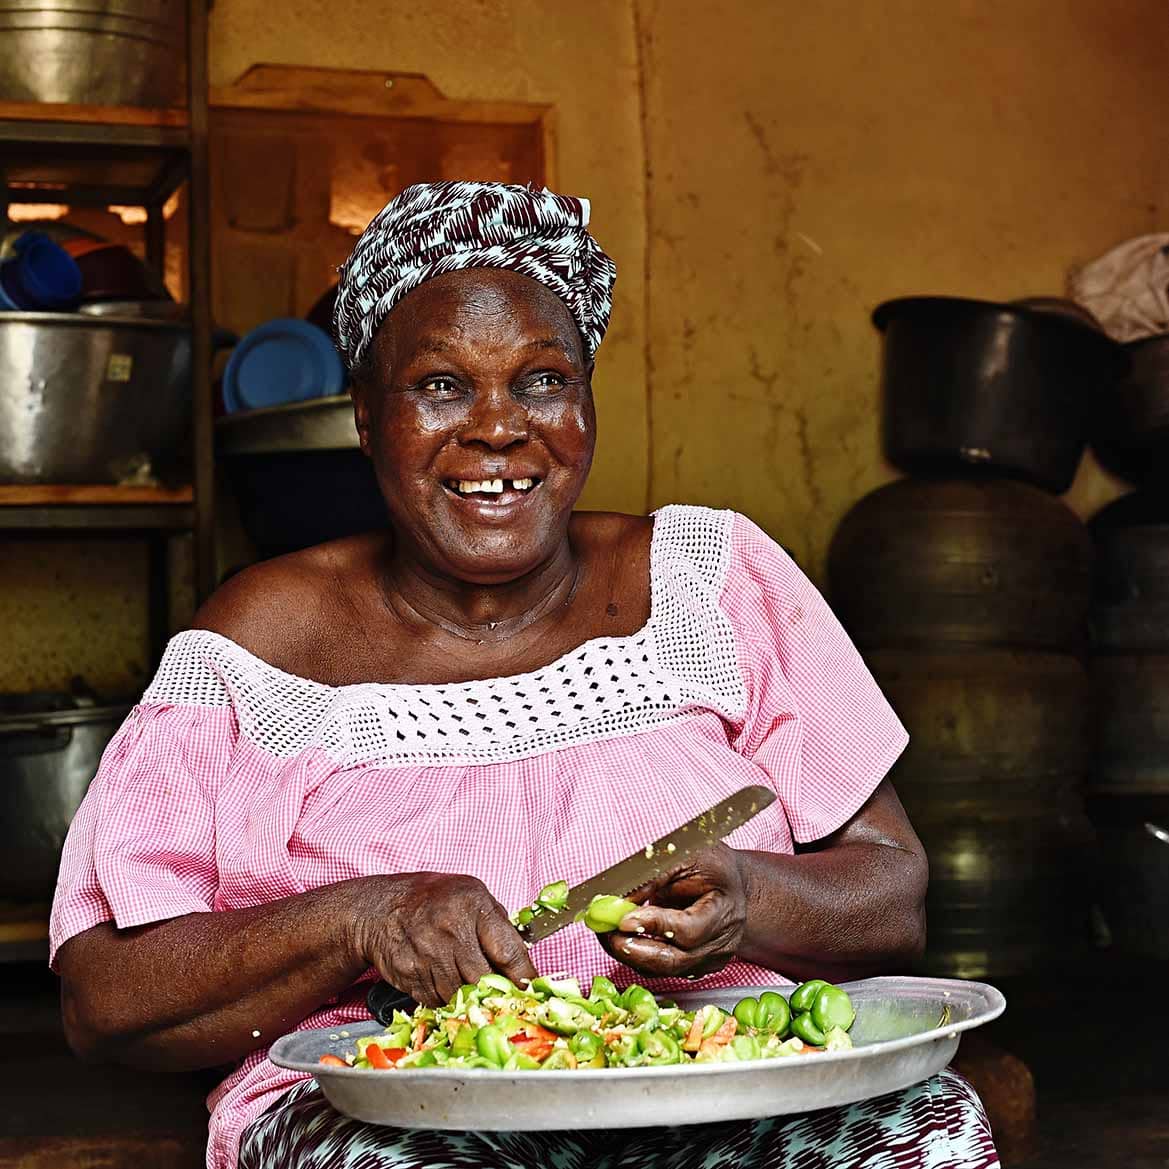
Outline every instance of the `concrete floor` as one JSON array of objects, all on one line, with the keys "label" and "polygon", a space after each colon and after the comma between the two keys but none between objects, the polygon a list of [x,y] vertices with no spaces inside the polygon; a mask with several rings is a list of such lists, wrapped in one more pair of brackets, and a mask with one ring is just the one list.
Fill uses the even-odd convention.
[{"label": "concrete floor", "polygon": [[[1014,1165],[1019,1169],[1169,1169],[1169,964],[1132,966],[1099,960],[1060,979],[1023,979],[1001,984],[1008,997],[1008,1012],[985,1033],[988,1040],[1025,1060],[1034,1075],[1038,1096],[1038,1140],[1034,1155]],[[169,1169],[197,1169],[203,1162],[206,1118],[203,1097],[212,1080],[206,1075],[168,1076],[81,1065],[67,1051],[59,1028],[55,980],[38,967],[0,967],[0,1169]]]}]

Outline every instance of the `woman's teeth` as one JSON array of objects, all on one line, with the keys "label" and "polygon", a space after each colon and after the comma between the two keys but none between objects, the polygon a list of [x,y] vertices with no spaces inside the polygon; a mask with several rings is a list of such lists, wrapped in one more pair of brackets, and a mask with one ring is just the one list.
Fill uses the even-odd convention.
[{"label": "woman's teeth", "polygon": [[531,489],[534,485],[534,481],[530,477],[512,480],[497,479],[478,481],[460,480],[452,482],[456,491],[461,494],[484,493],[501,494],[506,486],[518,491],[525,491]]}]

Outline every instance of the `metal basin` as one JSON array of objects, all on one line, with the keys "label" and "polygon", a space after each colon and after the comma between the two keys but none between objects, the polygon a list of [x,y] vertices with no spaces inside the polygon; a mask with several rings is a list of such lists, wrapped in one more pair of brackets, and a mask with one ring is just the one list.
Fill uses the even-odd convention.
[{"label": "metal basin", "polygon": [[38,313],[0,313],[0,483],[100,483],[120,481],[147,462],[155,470],[178,461],[189,423],[191,334],[189,324],[142,319],[89,318],[77,315]]},{"label": "metal basin", "polygon": [[174,106],[186,104],[186,0],[0,0],[0,100],[18,102],[50,102],[109,105]]},{"label": "metal basin", "polygon": [[3,832],[4,865],[0,869],[0,899],[25,902],[39,902],[51,899],[66,831],[92,779],[106,745],[130,709],[129,705],[76,707],[67,696],[27,695],[0,697],[0,828]]},{"label": "metal basin", "polygon": [[[957,1050],[960,1033],[994,1020],[1005,1008],[1005,999],[995,988],[979,983],[901,977],[869,979],[845,985],[857,1008],[853,1051],[732,1064],[513,1073],[489,1070],[421,1069],[374,1071],[320,1066],[319,1057],[327,1052],[340,1055],[352,1049],[355,1038],[383,1030],[379,1023],[349,1025],[343,1038],[337,1030],[303,1031],[283,1037],[274,1044],[268,1056],[276,1065],[314,1075],[334,1108],[359,1120],[408,1128],[485,1131],[636,1128],[702,1123],[800,1113],[846,1104],[896,1091],[928,1078],[947,1065]],[[721,989],[674,996],[684,1007],[712,1003],[729,1010],[745,994],[758,994],[762,987]],[[774,988],[787,995],[794,987]]]}]

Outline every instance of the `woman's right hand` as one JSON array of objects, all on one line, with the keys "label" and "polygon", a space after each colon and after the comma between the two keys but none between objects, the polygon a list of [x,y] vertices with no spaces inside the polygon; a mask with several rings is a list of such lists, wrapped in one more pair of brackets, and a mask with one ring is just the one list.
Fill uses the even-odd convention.
[{"label": "woman's right hand", "polygon": [[356,953],[393,986],[426,1006],[444,1005],[463,984],[476,982],[482,975],[494,970],[515,981],[537,977],[526,946],[504,908],[493,898],[483,883],[471,876],[424,872],[370,877],[351,882],[356,903],[352,906],[352,944]]}]

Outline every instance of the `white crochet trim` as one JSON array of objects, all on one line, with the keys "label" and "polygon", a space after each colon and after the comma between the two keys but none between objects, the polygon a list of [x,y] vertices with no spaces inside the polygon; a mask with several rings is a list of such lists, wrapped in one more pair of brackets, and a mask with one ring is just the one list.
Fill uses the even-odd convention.
[{"label": "white crochet trim", "polygon": [[645,626],[631,636],[590,640],[538,671],[500,678],[436,685],[361,683],[334,687],[281,671],[219,634],[199,629],[173,638],[142,703],[234,707],[242,733],[261,749],[284,759],[312,749],[325,751],[338,765],[436,766],[498,763],[657,728],[701,710],[713,710],[733,721],[741,720],[747,695],[738,667],[733,628],[718,604],[729,563],[734,512],[673,505],[656,512],[651,547],[651,615]]}]

